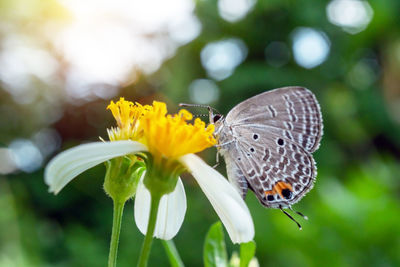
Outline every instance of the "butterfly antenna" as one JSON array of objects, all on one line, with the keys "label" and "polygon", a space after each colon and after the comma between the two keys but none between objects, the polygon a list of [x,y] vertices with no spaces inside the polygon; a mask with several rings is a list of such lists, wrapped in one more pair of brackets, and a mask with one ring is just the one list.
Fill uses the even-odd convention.
[{"label": "butterfly antenna", "polygon": [[194,113],[193,118],[204,117],[208,117],[208,114],[195,114]]},{"label": "butterfly antenna", "polygon": [[219,114],[221,114],[218,110],[208,105],[196,104],[180,103],[179,106],[182,107],[199,107],[209,109],[207,110],[212,110]]},{"label": "butterfly antenna", "polygon": [[284,210],[283,210],[281,206],[279,207],[282,212],[293,221],[296,223],[299,228],[299,230],[302,230],[302,228],[300,224],[301,223],[299,223],[288,213]]},{"label": "butterfly antenna", "polygon": [[180,103],[179,102],[179,106],[182,107],[199,107],[206,108],[210,107],[208,105],[196,104]]},{"label": "butterfly antenna", "polygon": [[302,217],[306,220],[308,220],[308,217],[300,212],[295,210],[290,206],[289,209],[296,213]]}]

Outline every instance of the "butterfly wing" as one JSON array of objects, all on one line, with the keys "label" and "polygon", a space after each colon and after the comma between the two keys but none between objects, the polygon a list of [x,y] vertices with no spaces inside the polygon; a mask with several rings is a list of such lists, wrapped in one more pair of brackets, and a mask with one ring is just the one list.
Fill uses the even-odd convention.
[{"label": "butterfly wing", "polygon": [[238,164],[236,164],[234,158],[231,158],[229,154],[225,154],[224,158],[225,160],[228,178],[231,184],[235,187],[242,197],[244,200],[246,196],[248,189],[248,185],[249,185],[244,174],[243,174],[242,170]]},{"label": "butterfly wing", "polygon": [[307,151],[312,153],[318,148],[322,135],[323,123],[319,105],[313,93],[307,89],[302,87],[284,87],[265,92],[247,99],[236,106],[229,112],[225,120],[226,124],[232,127],[249,127],[252,125],[262,125],[268,132],[277,134],[294,141],[294,142],[302,147]]},{"label": "butterfly wing", "polygon": [[[253,190],[261,203],[268,207],[276,208],[289,206],[299,201],[313,186],[316,175],[316,170],[315,163],[311,154],[298,145],[291,141],[285,139],[282,144],[279,137],[271,136],[268,138],[260,138],[258,143],[239,140],[235,143],[236,147],[236,156],[235,163],[242,173],[248,183],[248,187]],[[245,136],[257,132],[261,137],[264,133],[256,128],[252,129],[246,129],[239,132]]]},{"label": "butterfly wing", "polygon": [[[221,153],[227,160],[228,177],[231,181],[244,176],[250,188],[254,191],[261,203],[266,206],[276,208],[290,206],[298,201],[312,188],[316,175],[316,168],[311,153],[318,148],[322,134],[322,119],[318,102],[315,97],[309,90],[299,87],[286,87],[266,92],[246,100],[233,108],[228,114],[220,134]],[[242,173],[229,170],[232,165]]]}]

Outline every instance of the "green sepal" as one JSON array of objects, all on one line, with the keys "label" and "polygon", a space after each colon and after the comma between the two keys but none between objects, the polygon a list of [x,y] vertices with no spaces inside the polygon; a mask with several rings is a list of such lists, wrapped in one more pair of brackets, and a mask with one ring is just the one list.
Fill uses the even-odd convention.
[{"label": "green sepal", "polygon": [[146,187],[150,192],[152,196],[156,196],[156,195],[160,197],[166,194],[173,192],[176,186],[179,176],[185,169],[183,165],[179,161],[172,159],[162,158],[159,160],[155,161],[153,156],[148,153],[145,160],[147,170],[143,182]]},{"label": "green sepal", "polygon": [[115,158],[106,162],[106,172],[104,184],[104,190],[115,202],[124,203],[135,195],[136,191],[140,178],[146,169],[145,161],[140,160],[135,156],[124,156],[122,157]]},{"label": "green sepal", "polygon": [[215,222],[210,228],[208,232],[205,240],[203,258],[204,262],[204,266],[209,267],[219,267],[224,266],[222,267],[228,266],[228,260],[225,243],[223,230],[221,222]]}]

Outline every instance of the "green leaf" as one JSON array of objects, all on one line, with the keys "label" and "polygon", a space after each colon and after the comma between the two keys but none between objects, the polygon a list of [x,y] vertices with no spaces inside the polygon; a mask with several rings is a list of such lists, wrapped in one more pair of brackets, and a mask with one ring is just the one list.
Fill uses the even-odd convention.
[{"label": "green leaf", "polygon": [[247,267],[252,258],[254,257],[256,249],[256,245],[254,241],[249,241],[251,242],[243,243],[240,246],[240,267]]},{"label": "green leaf", "polygon": [[219,267],[223,266],[224,267],[228,266],[227,254],[226,249],[223,230],[221,222],[215,222],[210,228],[207,234],[204,246],[204,255],[203,255],[205,267]]}]

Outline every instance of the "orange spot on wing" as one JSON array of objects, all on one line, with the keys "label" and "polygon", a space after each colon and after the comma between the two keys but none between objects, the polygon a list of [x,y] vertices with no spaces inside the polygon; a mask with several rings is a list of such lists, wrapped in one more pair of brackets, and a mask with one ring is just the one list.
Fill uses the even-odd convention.
[{"label": "orange spot on wing", "polygon": [[274,195],[278,193],[281,197],[282,198],[284,198],[282,194],[282,190],[286,189],[290,189],[288,190],[293,191],[292,186],[288,183],[282,182],[284,181],[278,181],[272,188],[272,190],[265,191],[265,193],[267,196],[271,194],[272,195]]}]

